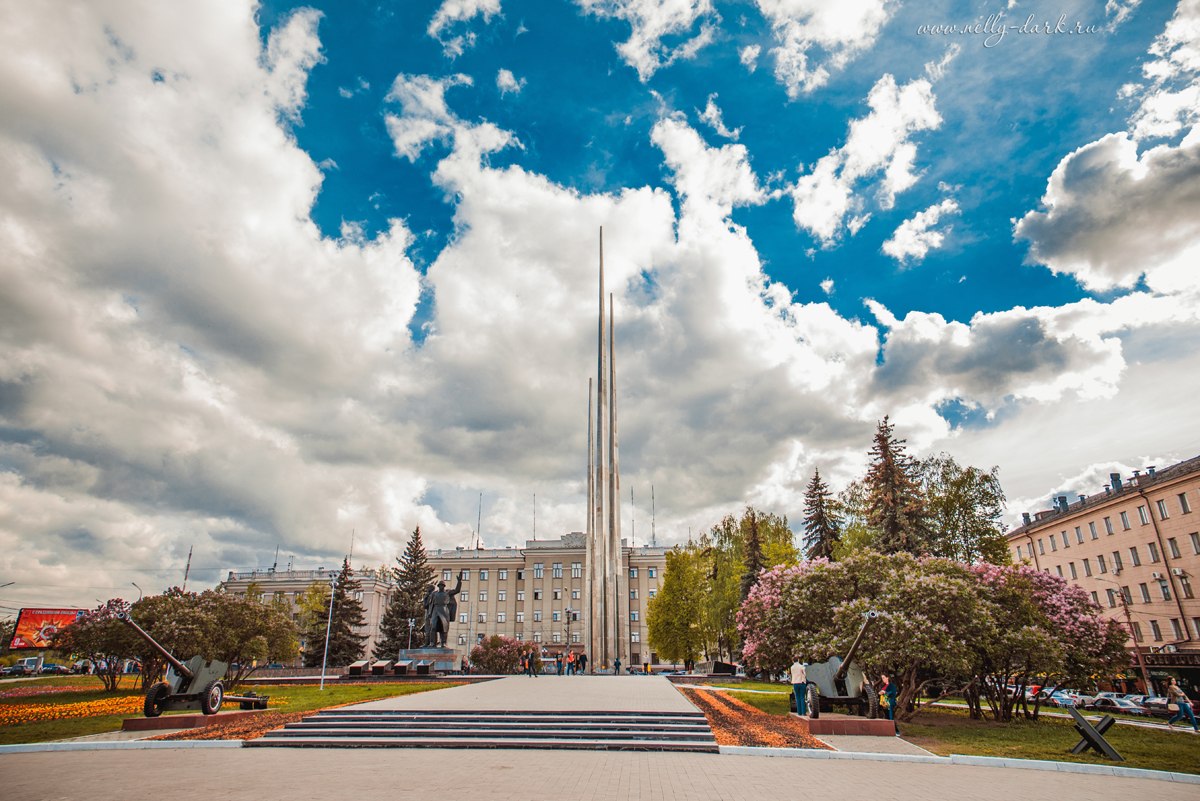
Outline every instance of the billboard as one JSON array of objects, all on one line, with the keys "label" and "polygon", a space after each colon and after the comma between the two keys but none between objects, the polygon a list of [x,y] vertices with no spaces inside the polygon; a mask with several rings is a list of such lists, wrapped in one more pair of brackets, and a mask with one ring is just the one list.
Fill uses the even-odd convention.
[{"label": "billboard", "polygon": [[19,611],[12,640],[9,646],[10,650],[23,649],[40,649],[49,648],[53,636],[61,629],[74,623],[86,610],[76,608],[24,608]]}]

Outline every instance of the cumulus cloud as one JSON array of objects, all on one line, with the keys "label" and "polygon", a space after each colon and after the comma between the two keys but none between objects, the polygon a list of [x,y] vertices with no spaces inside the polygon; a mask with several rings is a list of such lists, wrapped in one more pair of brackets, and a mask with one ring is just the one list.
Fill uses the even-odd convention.
[{"label": "cumulus cloud", "polygon": [[524,78],[518,80],[510,70],[501,68],[497,73],[496,84],[498,89],[502,95],[512,93],[519,94],[527,83]]},{"label": "cumulus cloud", "polygon": [[941,247],[946,233],[951,229],[947,226],[941,230],[932,229],[944,215],[957,214],[960,208],[954,199],[948,198],[936,205],[932,206],[904,221],[882,245],[883,252],[904,264],[923,260],[929,250]]},{"label": "cumulus cloud", "polygon": [[1030,241],[1030,259],[1049,267],[1055,272],[1073,275],[1086,288],[1098,290],[1132,286],[1144,275],[1149,286],[1165,293],[1196,288],[1195,264],[1200,263],[1200,133],[1195,130],[1179,146],[1161,145],[1139,153],[1137,143],[1126,134],[1110,134],[1065,156],[1052,174],[1041,202],[1042,210],[1028,212],[1015,226],[1016,237]]},{"label": "cumulus cloud", "polygon": [[1139,139],[1172,136],[1200,122],[1200,48],[1196,43],[1200,33],[1200,0],[1181,0],[1163,32],[1154,41],[1149,50],[1150,58],[1141,67],[1148,84],[1127,86],[1124,93],[1138,98],[1139,105],[1132,118],[1132,134]]},{"label": "cumulus cloud", "polygon": [[893,76],[885,75],[876,82],[868,96],[869,114],[851,122],[846,143],[820,159],[789,191],[794,204],[793,217],[798,227],[805,229],[819,239],[824,248],[837,242],[848,217],[858,216],[864,202],[855,193],[859,184],[882,173],[876,197],[882,209],[891,208],[896,195],[915,183],[916,145],[909,139],[914,133],[939,127],[942,120],[936,109],[932,85],[921,78],[898,87]]},{"label": "cumulus cloud", "polygon": [[475,17],[482,16],[485,24],[494,16],[500,13],[501,7],[500,0],[443,0],[431,20],[427,29],[427,34],[442,43],[444,54],[454,59],[475,43],[476,33],[465,28]]},{"label": "cumulus cloud", "polygon": [[872,47],[879,33],[899,5],[893,0],[851,0],[847,2],[830,3],[823,0],[755,0],[759,10],[771,25],[776,46],[769,51],[775,58],[775,77],[785,88],[789,97],[794,99],[827,84],[832,73],[842,69],[862,52]]},{"label": "cumulus cloud", "polygon": [[385,119],[388,130],[396,147],[397,153],[411,161],[415,161],[428,144],[444,141],[452,136],[458,123],[458,118],[449,111],[445,96],[446,90],[455,86],[471,86],[472,80],[469,76],[460,74],[441,79],[433,78],[429,76],[401,74],[394,81],[386,100],[401,104],[401,114],[388,114]]},{"label": "cumulus cloud", "polygon": [[757,62],[761,52],[761,45],[747,45],[739,50],[739,62],[746,67],[750,73],[754,73],[757,67]]},{"label": "cumulus cloud", "polygon": [[721,109],[716,105],[717,93],[708,95],[705,108],[699,115],[701,120],[710,126],[719,136],[736,141],[739,137],[742,129],[741,127],[731,130],[725,125]]},{"label": "cumulus cloud", "polygon": [[726,218],[735,206],[761,204],[766,198],[749,164],[747,150],[743,145],[729,144],[717,149],[707,147],[696,131],[678,117],[669,117],[659,121],[652,130],[651,140],[663,151],[666,163],[674,173],[674,185],[685,202],[710,209],[720,218]]},{"label": "cumulus cloud", "polygon": [[[601,17],[620,19],[631,26],[630,38],[617,46],[617,51],[627,63],[637,71],[640,79],[645,82],[657,71],[678,61],[694,58],[699,50],[713,41],[719,19],[710,0],[576,0],[583,11]],[[664,40],[687,37],[684,41],[674,46],[667,45]]]}]

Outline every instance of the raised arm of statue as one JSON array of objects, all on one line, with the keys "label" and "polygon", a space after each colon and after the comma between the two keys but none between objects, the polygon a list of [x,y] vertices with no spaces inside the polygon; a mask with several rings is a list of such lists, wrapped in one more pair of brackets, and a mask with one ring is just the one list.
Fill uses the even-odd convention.
[{"label": "raised arm of statue", "polygon": [[448,591],[451,596],[456,595],[460,592],[463,578],[463,573],[464,572],[460,571],[457,576],[457,580],[454,589]]}]

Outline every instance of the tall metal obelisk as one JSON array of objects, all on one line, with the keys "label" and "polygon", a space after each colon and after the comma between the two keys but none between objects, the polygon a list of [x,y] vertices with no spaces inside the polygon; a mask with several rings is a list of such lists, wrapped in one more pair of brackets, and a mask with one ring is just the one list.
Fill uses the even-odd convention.
[{"label": "tall metal obelisk", "polygon": [[602,666],[611,667],[618,657],[627,664],[627,655],[623,646],[620,596],[621,552],[619,463],[618,458],[613,319],[613,298],[609,294],[606,308],[603,250],[603,228],[600,229],[598,334],[595,418],[592,418],[591,387],[589,382],[589,431],[588,510],[586,564],[587,576],[586,587],[588,616],[587,631],[589,663],[598,669]]}]

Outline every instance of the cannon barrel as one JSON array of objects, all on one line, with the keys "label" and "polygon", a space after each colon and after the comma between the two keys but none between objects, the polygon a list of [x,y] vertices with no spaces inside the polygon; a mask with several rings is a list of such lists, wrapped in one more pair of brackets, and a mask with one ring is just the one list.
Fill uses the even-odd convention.
[{"label": "cannon barrel", "polygon": [[116,618],[132,628],[148,643],[152,646],[162,655],[178,674],[190,680],[194,678],[192,671],[188,668],[152,637],[134,621],[127,612],[119,612]]},{"label": "cannon barrel", "polygon": [[860,645],[862,638],[869,627],[879,615],[878,611],[870,610],[864,616],[864,622],[840,666],[835,676],[836,680],[841,681],[845,679],[848,668]]}]

